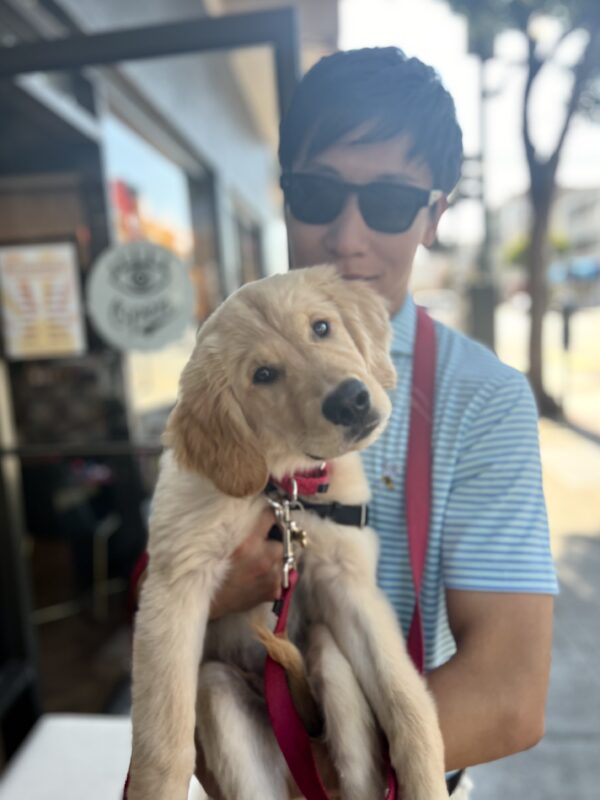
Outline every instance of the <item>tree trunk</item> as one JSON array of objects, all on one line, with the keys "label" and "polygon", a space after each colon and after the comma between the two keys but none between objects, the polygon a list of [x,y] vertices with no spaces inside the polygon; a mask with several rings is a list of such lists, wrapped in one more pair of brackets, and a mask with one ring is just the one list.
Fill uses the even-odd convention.
[{"label": "tree trunk", "polygon": [[561,409],[555,400],[545,392],[543,376],[543,326],[547,305],[547,284],[546,275],[548,260],[548,237],[549,219],[554,190],[554,177],[548,165],[538,164],[531,185],[531,201],[532,215],[528,264],[530,299],[529,378],[540,413],[545,416],[555,417],[559,416]]},{"label": "tree trunk", "polygon": [[[529,116],[532,87],[546,61],[538,55],[536,41],[527,34],[528,50],[528,71],[522,107],[522,127],[526,158],[530,174],[530,195],[532,214],[530,250],[528,262],[531,303],[531,324],[529,350],[529,375],[540,413],[555,418],[562,415],[562,410],[556,401],[545,392],[543,381],[543,324],[547,301],[546,277],[549,218],[556,186],[556,174],[562,149],[573,117],[579,105],[585,85],[593,73],[600,34],[600,28],[596,19],[589,29],[590,37],[580,60],[573,69],[574,82],[560,133],[553,153],[545,160],[540,160],[531,138]],[[566,29],[558,42],[562,42],[573,29]],[[523,3],[523,13],[528,13]]]}]

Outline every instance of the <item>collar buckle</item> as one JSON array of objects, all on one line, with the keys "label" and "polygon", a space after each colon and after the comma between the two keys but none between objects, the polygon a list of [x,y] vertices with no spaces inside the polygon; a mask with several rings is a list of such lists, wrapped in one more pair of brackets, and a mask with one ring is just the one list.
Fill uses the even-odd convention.
[{"label": "collar buckle", "polygon": [[367,524],[368,520],[368,506],[365,502],[361,507],[360,528],[364,528]]},{"label": "collar buckle", "polygon": [[291,482],[291,498],[278,493],[266,495],[266,499],[275,513],[276,523],[281,531],[284,551],[283,556],[283,570],[282,584],[284,589],[288,589],[290,584],[290,572],[296,569],[296,557],[294,545],[298,543],[302,547],[306,547],[308,540],[307,534],[290,515],[292,510],[303,510],[303,505],[298,499],[298,489],[296,481],[292,477]]}]

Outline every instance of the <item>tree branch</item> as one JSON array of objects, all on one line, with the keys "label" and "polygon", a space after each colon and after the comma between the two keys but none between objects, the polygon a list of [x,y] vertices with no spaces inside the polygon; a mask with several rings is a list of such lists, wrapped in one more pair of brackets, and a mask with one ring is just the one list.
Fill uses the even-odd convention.
[{"label": "tree branch", "polygon": [[543,65],[543,61],[537,56],[535,48],[535,41],[526,33],[528,49],[527,68],[527,79],[523,98],[522,113],[522,126],[523,138],[527,160],[531,170],[532,166],[536,161],[536,157],[535,148],[532,140],[528,114],[529,102],[534,82]]},{"label": "tree branch", "polygon": [[574,82],[565,117],[554,151],[548,160],[548,164],[554,170],[556,170],[562,149],[570,124],[572,118],[578,107],[584,87],[590,75],[591,67],[596,48],[600,46],[600,28],[594,28],[590,33],[590,37],[582,57],[574,69]]}]

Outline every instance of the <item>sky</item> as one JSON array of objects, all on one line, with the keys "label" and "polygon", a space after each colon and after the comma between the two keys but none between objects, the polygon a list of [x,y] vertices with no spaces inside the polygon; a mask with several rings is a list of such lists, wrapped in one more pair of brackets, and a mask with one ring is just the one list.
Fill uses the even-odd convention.
[{"label": "sky", "polygon": [[[454,14],[443,0],[340,0],[340,48],[345,49],[366,46],[399,45],[409,56],[417,56],[436,68],[455,100],[460,124],[463,129],[466,155],[475,154],[479,149],[478,94],[478,59],[467,54],[467,29],[464,17]],[[486,117],[488,134],[486,138],[488,161],[486,172],[488,201],[491,207],[499,206],[508,198],[525,190],[529,184],[520,128],[520,113],[525,71],[517,65],[525,53],[523,36],[513,31],[497,38],[494,59],[487,64],[486,85],[499,93],[488,102]],[[572,126],[564,148],[558,175],[559,183],[572,187],[600,186],[600,126],[576,118]],[[545,76],[534,97],[533,132],[535,141],[541,150],[547,152],[555,140],[569,86],[562,72],[554,70]],[[447,214],[439,234],[444,240],[477,240],[481,233],[480,212],[473,204],[465,203],[460,213]],[[565,45],[565,60],[581,45],[574,41]],[[552,28],[542,32],[552,36]]]}]

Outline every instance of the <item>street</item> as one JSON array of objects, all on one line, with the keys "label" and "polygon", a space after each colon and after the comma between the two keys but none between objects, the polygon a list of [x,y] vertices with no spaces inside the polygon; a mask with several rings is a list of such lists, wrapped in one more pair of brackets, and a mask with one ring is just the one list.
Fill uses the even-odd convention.
[{"label": "street", "polygon": [[[597,800],[600,784],[600,567],[600,309],[590,309],[575,315],[572,334],[573,350],[566,360],[561,345],[561,320],[558,314],[549,313],[545,335],[548,388],[563,399],[567,418],[576,426],[588,432],[586,436],[565,425],[543,420],[539,423],[545,489],[553,549],[560,581],[560,594],[556,601],[553,657],[545,736],[541,743],[530,751],[471,770],[475,786],[473,800],[501,800],[525,797],[529,800]],[[526,364],[527,319],[522,312],[503,305],[497,315],[498,353],[506,361],[522,369]]]}]

